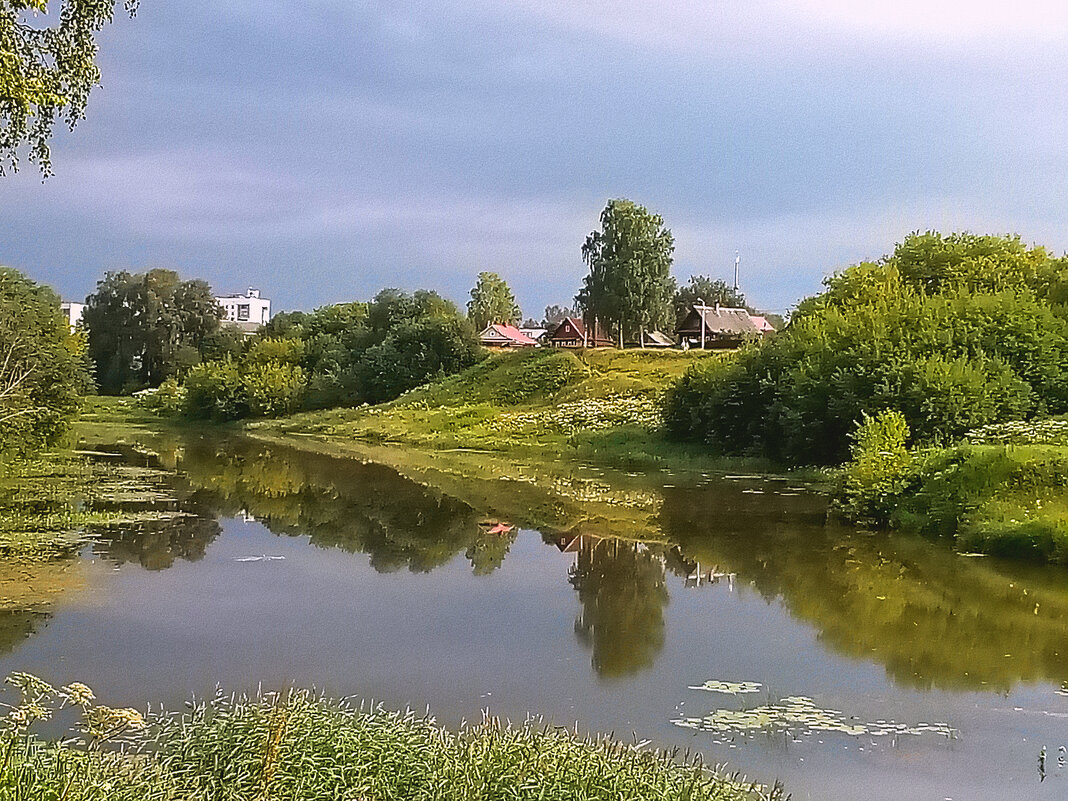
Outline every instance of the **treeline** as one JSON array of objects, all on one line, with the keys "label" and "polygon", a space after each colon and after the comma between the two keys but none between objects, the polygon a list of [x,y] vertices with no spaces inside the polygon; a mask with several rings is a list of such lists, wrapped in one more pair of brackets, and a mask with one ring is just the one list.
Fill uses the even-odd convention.
[{"label": "treeline", "polygon": [[1018,237],[917,233],[906,238],[890,255],[876,262],[858,264],[826,280],[826,291],[801,302],[784,331],[727,359],[696,364],[671,393],[667,404],[667,426],[675,437],[703,441],[728,454],[757,453],[790,463],[838,464],[849,457],[852,434],[865,417],[890,409],[902,414],[914,444],[946,444],[983,425],[1068,413],[1068,260],[1052,258],[1043,247],[1026,247]]},{"label": "treeline", "polygon": [[237,352],[201,362],[189,369],[181,380],[167,380],[149,403],[194,418],[233,420],[251,416],[277,416],[301,410],[384,402],[431,380],[463,370],[477,362],[484,355],[472,326],[453,303],[430,291],[407,292],[385,288],[372,301],[325,306],[313,312],[279,313]]}]

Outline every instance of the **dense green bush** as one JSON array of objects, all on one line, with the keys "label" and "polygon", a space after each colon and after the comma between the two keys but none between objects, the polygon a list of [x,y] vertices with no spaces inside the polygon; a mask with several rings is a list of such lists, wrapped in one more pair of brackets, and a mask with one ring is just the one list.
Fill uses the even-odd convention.
[{"label": "dense green bush", "polygon": [[305,353],[305,343],[301,339],[293,337],[261,337],[253,341],[244,357],[245,362],[252,365],[274,364],[300,366],[304,359]]},{"label": "dense green bush", "polygon": [[839,502],[848,516],[857,521],[886,525],[893,510],[892,504],[900,494],[908,480],[912,457],[907,447],[910,432],[904,416],[899,411],[885,410],[874,416],[865,415],[853,435],[852,458],[842,472],[840,480]]},{"label": "dense green bush", "polygon": [[247,400],[238,363],[230,359],[208,362],[195,366],[187,375],[183,384],[186,394],[184,411],[187,416],[196,419],[210,419],[216,421],[225,421],[234,420],[247,416],[248,412]]},{"label": "dense green bush", "polygon": [[60,301],[50,288],[37,284],[12,268],[0,267],[0,456],[24,456],[56,443],[66,431],[79,403],[79,397],[91,387],[86,356],[86,341],[81,333],[72,334],[66,320],[60,312]]},{"label": "dense green bush", "polygon": [[476,363],[482,354],[477,337],[467,321],[458,319],[431,319],[405,323],[392,330],[382,342],[368,349],[357,364],[356,373],[362,398],[368,403],[377,403],[395,398],[405,392],[434,379],[458,372]]},{"label": "dense green bush", "polygon": [[301,367],[291,364],[269,362],[248,364],[243,367],[242,384],[249,415],[253,417],[273,417],[294,413],[301,408],[307,383],[305,373]]},{"label": "dense green bush", "polygon": [[165,416],[176,416],[183,413],[186,407],[186,389],[175,378],[165,380],[156,390],[146,390],[137,394],[137,405],[144,409]]},{"label": "dense green bush", "polygon": [[770,340],[742,350],[727,364],[706,363],[694,366],[669,395],[666,416],[668,430],[677,438],[701,440],[729,453],[757,453],[796,463],[836,463],[848,458],[850,432],[863,416],[891,408],[902,413],[916,441],[931,444],[952,442],[969,430],[1001,421],[1068,411],[1068,323],[1050,294],[1063,278],[1064,263],[1052,260],[1041,248],[1028,249],[1016,238],[926,234],[910,236],[882,262],[856,265],[829,279],[825,293],[801,302],[788,327]]}]

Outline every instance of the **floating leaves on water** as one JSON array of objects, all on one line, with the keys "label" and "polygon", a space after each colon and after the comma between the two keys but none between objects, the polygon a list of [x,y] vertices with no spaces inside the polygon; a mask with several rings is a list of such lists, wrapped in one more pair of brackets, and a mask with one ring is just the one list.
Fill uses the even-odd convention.
[{"label": "floating leaves on water", "polygon": [[910,725],[884,720],[865,722],[836,710],[819,708],[812,699],[804,696],[790,696],[774,704],[768,704],[750,709],[736,710],[718,709],[703,717],[683,718],[670,721],[676,726],[709,732],[749,734],[758,733],[787,733],[793,735],[820,733],[839,733],[851,736],[917,735],[930,733],[952,738],[958,734],[957,730],[943,723],[921,723]]},{"label": "floating leaves on water", "polygon": [[753,682],[733,682],[714,680],[709,680],[700,685],[690,686],[689,689],[698,690],[734,695],[756,693],[760,691],[762,687],[761,683]]}]

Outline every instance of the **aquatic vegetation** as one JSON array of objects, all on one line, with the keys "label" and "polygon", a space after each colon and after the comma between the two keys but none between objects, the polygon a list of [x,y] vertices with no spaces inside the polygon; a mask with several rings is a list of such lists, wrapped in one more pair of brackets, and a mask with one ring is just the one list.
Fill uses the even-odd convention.
[{"label": "aquatic vegetation", "polygon": [[72,554],[84,543],[97,537],[101,532],[121,526],[138,526],[182,519],[188,516],[173,490],[170,473],[156,468],[123,464],[115,459],[113,454],[80,453],[46,454],[35,460],[6,465],[6,472],[0,480],[0,556],[35,561],[54,559]]},{"label": "aquatic vegetation", "polygon": [[690,686],[689,689],[706,691],[725,694],[735,695],[756,693],[761,690],[762,684],[755,682],[731,682],[715,680],[709,680],[700,685]]},{"label": "aquatic vegetation", "polygon": [[958,731],[943,723],[920,723],[911,725],[885,720],[866,722],[837,710],[820,708],[812,698],[804,696],[789,696],[777,702],[740,710],[718,709],[705,716],[676,719],[671,722],[681,727],[704,731],[747,735],[757,733],[773,734],[784,733],[796,737],[819,733],[837,733],[855,737],[863,735],[876,736],[900,736],[930,733],[952,738],[957,736]]},{"label": "aquatic vegetation", "polygon": [[[694,763],[676,762],[676,754],[644,749],[647,743],[628,744],[605,737],[584,738],[533,719],[517,727],[490,717],[454,732],[439,727],[431,717],[366,705],[356,707],[304,691],[262,694],[251,699],[219,694],[209,701],[191,704],[186,712],[143,716],[135,710],[99,706],[88,687],[73,684],[58,690],[22,673],[23,701],[13,709],[52,704],[49,709],[78,706],[86,748],[41,741],[27,734],[30,718],[0,731],[0,793],[6,798],[61,798],[65,800],[194,798],[303,799],[433,799],[439,801],[482,799],[605,801],[624,798],[634,801],[779,801],[784,795],[780,787],[766,788]],[[100,743],[122,736],[128,749],[100,749]]]}]

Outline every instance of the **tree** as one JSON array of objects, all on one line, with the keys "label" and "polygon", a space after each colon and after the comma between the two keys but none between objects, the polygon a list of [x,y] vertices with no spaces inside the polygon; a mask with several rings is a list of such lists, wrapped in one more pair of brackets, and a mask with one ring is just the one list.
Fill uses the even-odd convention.
[{"label": "tree", "polygon": [[700,275],[691,275],[688,284],[678,287],[674,294],[673,303],[676,320],[680,322],[699,301],[711,307],[717,305],[734,308],[748,308],[744,294],[739,290],[732,287],[722,280]]},{"label": "tree", "polygon": [[545,309],[542,327],[551,330],[555,329],[566,317],[579,317],[583,314],[581,308],[577,307],[550,305]]},{"label": "tree", "polygon": [[199,280],[182,281],[172,270],[154,269],[145,273],[109,272],[98,282],[96,292],[88,297],[83,321],[89,336],[89,352],[96,366],[97,382],[104,393],[116,393],[135,388],[157,386],[192,361],[186,354],[191,350],[200,355],[219,344],[216,337],[223,313],[206,282]]},{"label": "tree", "polygon": [[590,270],[576,299],[588,323],[598,320],[618,337],[621,345],[626,334],[643,335],[645,331],[663,326],[669,322],[675,285],[670,273],[674,243],[672,234],[664,225],[663,218],[628,200],[609,200],[601,215],[601,230],[590,233],[582,249],[583,258]]},{"label": "tree", "polygon": [[0,267],[0,457],[8,455],[25,455],[55,443],[66,430],[71,417],[78,407],[79,397],[90,385],[86,363],[84,338],[79,334],[73,334],[59,310],[59,299],[49,288],[37,284],[13,269]]},{"label": "tree", "polygon": [[476,331],[481,331],[487,326],[494,323],[516,325],[521,317],[521,311],[509,286],[498,274],[491,272],[481,272],[475,285],[470,294],[472,299],[467,303],[468,317]]},{"label": "tree", "polygon": [[[18,170],[18,150],[24,144],[29,146],[29,157],[47,175],[51,173],[49,141],[57,118],[63,116],[71,129],[83,116],[90,92],[100,81],[100,71],[96,64],[98,50],[96,36],[103,27],[112,21],[116,4],[115,0],[66,0],[51,3],[52,7],[61,6],[56,24],[48,28],[31,24],[48,11],[49,0],[0,0],[0,175]],[[136,6],[136,0],[126,0],[125,9],[132,15]]]}]

